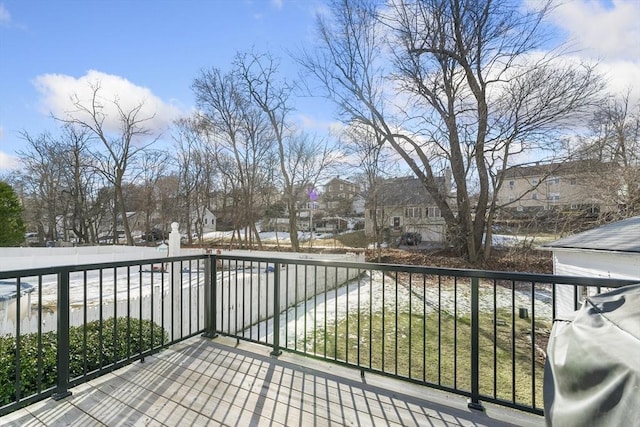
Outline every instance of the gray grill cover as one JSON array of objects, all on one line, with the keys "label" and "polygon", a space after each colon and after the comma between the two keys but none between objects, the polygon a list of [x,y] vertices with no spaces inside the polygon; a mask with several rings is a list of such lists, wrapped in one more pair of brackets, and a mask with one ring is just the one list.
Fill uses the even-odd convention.
[{"label": "gray grill cover", "polygon": [[587,298],[579,311],[575,312],[572,319],[557,319],[552,329],[547,351],[544,380],[544,399],[545,419],[548,426],[640,426],[640,283]]}]

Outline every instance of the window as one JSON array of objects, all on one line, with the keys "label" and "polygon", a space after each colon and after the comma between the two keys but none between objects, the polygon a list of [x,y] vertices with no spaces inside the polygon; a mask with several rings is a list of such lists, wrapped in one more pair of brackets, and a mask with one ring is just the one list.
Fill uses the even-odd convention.
[{"label": "window", "polygon": [[517,211],[519,212],[523,212],[524,209],[522,205],[518,205],[520,206],[517,206]]},{"label": "window", "polygon": [[332,191],[332,187],[330,184],[328,187],[328,192],[331,192]]},{"label": "window", "polygon": [[531,183],[533,186],[538,185],[539,181],[539,179],[537,178],[533,178],[531,182]]},{"label": "window", "polygon": [[510,195],[509,198],[509,202],[511,202],[515,201],[515,197],[514,195]]},{"label": "window", "polygon": [[555,201],[560,200],[560,193],[550,193],[548,197],[548,201],[549,200]]},{"label": "window", "polygon": [[577,204],[571,204],[570,209],[573,210],[577,210],[579,207],[579,205]]},{"label": "window", "polygon": [[577,183],[577,178],[573,177],[574,178],[570,178],[570,185],[576,185]]},{"label": "window", "polygon": [[437,207],[428,207],[427,210],[429,219],[430,218],[436,218],[441,217],[441,212],[439,208]]},{"label": "window", "polygon": [[513,189],[515,184],[515,181],[511,180],[510,182],[509,180],[509,185],[510,189]]},{"label": "window", "polygon": [[400,227],[400,217],[393,217],[392,221],[393,227],[398,228]]},{"label": "window", "polygon": [[534,200],[538,200],[538,193],[534,192],[533,194],[532,192],[532,199]]},{"label": "window", "polygon": [[208,218],[204,218],[204,225],[207,225],[208,223]]},{"label": "window", "polygon": [[560,184],[560,177],[551,176],[548,180],[548,183],[552,185],[555,184],[557,185]]},{"label": "window", "polygon": [[342,185],[341,183],[339,187],[339,188],[341,192],[344,188],[343,183]]},{"label": "window", "polygon": [[421,208],[419,207],[409,207],[405,208],[405,217],[410,218],[417,218],[421,217]]}]

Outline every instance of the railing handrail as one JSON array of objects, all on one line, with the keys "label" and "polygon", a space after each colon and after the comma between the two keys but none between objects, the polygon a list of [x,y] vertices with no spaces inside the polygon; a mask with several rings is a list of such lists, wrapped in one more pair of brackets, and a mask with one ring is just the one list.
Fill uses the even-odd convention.
[{"label": "railing handrail", "polygon": [[25,277],[41,275],[57,274],[61,271],[77,272],[87,270],[117,267],[137,266],[143,264],[157,264],[211,258],[225,260],[251,261],[269,263],[327,266],[342,268],[367,269],[410,273],[431,274],[497,280],[511,280],[521,282],[541,282],[551,284],[558,284],[609,287],[616,288],[640,282],[639,280],[613,278],[559,275],[544,273],[514,272],[476,269],[468,268],[452,268],[368,262],[342,261],[327,259],[272,257],[261,255],[205,254],[194,255],[148,258],[124,261],[117,261],[72,265],[67,265],[39,268],[0,271],[0,280],[17,277]]}]

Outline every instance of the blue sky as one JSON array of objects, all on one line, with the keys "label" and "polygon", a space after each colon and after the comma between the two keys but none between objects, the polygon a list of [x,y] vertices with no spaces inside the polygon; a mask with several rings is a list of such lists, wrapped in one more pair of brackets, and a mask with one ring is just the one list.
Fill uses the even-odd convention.
[{"label": "blue sky", "polygon": [[[119,94],[120,98],[144,96],[158,112],[158,120],[167,122],[194,109],[194,99],[190,84],[202,68],[217,67],[226,70],[236,52],[249,50],[268,51],[283,58],[282,71],[291,78],[296,78],[294,65],[286,54],[314,41],[315,13],[326,7],[323,0],[61,0],[0,0],[0,173],[5,173],[18,166],[14,155],[25,143],[18,137],[21,130],[35,136],[46,130],[54,131],[59,127],[50,117],[51,112],[62,112],[69,95],[93,79],[99,79],[106,90]],[[565,0],[565,4],[555,11],[550,22],[568,37],[581,55],[600,61],[612,87],[620,90],[640,83],[640,0]],[[334,107],[324,99],[300,99],[298,103],[297,121],[311,131],[325,132],[332,123]]]},{"label": "blue sky", "polygon": [[[254,48],[258,51],[269,51],[282,58],[282,71],[295,79],[296,71],[287,53],[312,40],[316,13],[322,3],[311,0],[282,1],[266,0],[190,0],[184,1],[150,0],[108,1],[104,0],[0,1],[0,142],[0,172],[14,164],[11,158],[24,143],[17,134],[24,129],[34,136],[47,129],[55,130],[57,126],[48,112],[59,110],[53,97],[67,97],[66,92],[77,88],[92,77],[99,78],[105,88],[117,87],[125,89],[121,97],[136,91],[153,94],[163,117],[189,111],[195,106],[191,85],[201,69],[215,67],[227,70],[236,52]],[[303,99],[298,103],[316,113],[320,110],[312,103],[326,105],[327,101]],[[316,117],[322,121],[330,119],[331,107]],[[299,119],[309,124],[312,118],[305,119],[301,110]],[[310,126],[326,127],[328,123],[319,123]]]}]

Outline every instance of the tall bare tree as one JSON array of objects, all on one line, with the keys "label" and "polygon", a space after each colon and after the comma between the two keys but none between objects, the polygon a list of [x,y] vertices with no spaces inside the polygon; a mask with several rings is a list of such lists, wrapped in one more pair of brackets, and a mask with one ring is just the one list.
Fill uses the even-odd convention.
[{"label": "tall bare tree", "polygon": [[65,226],[65,235],[70,229],[79,242],[95,243],[97,239],[96,229],[91,225],[98,223],[99,216],[103,213],[96,205],[95,200],[98,187],[102,182],[95,173],[89,151],[89,136],[86,131],[66,124],[62,130],[61,141],[63,168],[63,176],[64,184],[62,195],[66,205],[64,210]]},{"label": "tall bare tree", "polygon": [[173,137],[176,150],[176,157],[180,182],[180,193],[182,197],[182,204],[184,208],[183,217],[188,235],[188,243],[192,244],[192,235],[191,231],[193,227],[194,215],[198,209],[197,202],[197,192],[202,179],[204,178],[202,169],[205,165],[201,158],[203,154],[203,145],[200,138],[201,132],[196,118],[184,118],[177,120],[174,124],[175,133]]},{"label": "tall bare tree", "polygon": [[[592,66],[559,60],[555,54],[540,55],[546,39],[541,24],[549,10],[549,3],[536,10],[524,10],[519,3],[498,1],[454,0],[393,1],[386,4],[373,0],[336,0],[330,5],[331,15],[318,18],[319,47],[303,53],[299,62],[322,83],[327,95],[337,103],[346,121],[363,123],[376,129],[401,157],[433,197],[445,220],[452,244],[471,262],[481,261],[490,255],[491,222],[496,212],[495,194],[501,183],[496,172],[515,163],[514,153],[553,148],[559,129],[568,126],[595,104],[602,85]],[[436,180],[448,165],[452,171],[454,194],[451,198]]]},{"label": "tall bare tree", "polygon": [[31,201],[28,208],[27,224],[36,226],[40,235],[47,240],[58,240],[58,230],[56,219],[62,208],[62,190],[67,187],[62,186],[63,167],[61,143],[48,132],[33,136],[24,131],[21,135],[28,144],[28,148],[17,152],[24,166],[24,170],[21,176],[22,187],[30,196]]},{"label": "tall bare tree", "polygon": [[268,121],[277,146],[279,167],[289,219],[289,232],[293,251],[299,251],[299,245],[297,219],[299,214],[298,202],[301,198],[301,192],[305,191],[308,185],[315,186],[318,177],[328,169],[334,161],[335,157],[326,142],[301,133],[293,128],[290,116],[293,109],[292,95],[295,87],[279,75],[279,61],[270,54],[252,52],[238,54],[234,62],[238,74],[245,90]]},{"label": "tall bare tree", "polygon": [[[214,153],[220,173],[229,176],[235,198],[236,216],[235,229],[239,240],[251,245],[254,240],[260,248],[261,243],[256,224],[258,217],[257,192],[269,174],[266,170],[273,166],[273,138],[268,124],[258,109],[251,103],[247,93],[242,90],[242,85],[236,73],[222,73],[218,68],[203,72],[194,82],[193,86],[198,104],[202,111],[203,129],[207,131],[210,143],[215,146]],[[245,230],[244,239],[240,233],[241,229]]]},{"label": "tall bare tree", "polygon": [[[138,188],[138,192],[141,205],[135,210],[144,216],[143,221],[144,232],[148,235],[151,231],[152,227],[156,225],[153,220],[158,211],[158,181],[167,174],[170,157],[168,151],[155,149],[154,150],[148,149],[143,152],[136,165],[137,173],[133,180]],[[168,224],[161,224],[161,228],[163,232],[169,233]]]},{"label": "tall bare tree", "polygon": [[[63,122],[87,131],[102,144],[103,149],[94,152],[100,163],[100,171],[113,186],[115,199],[115,212],[120,216],[128,246],[134,244],[127,216],[127,209],[124,203],[123,185],[130,167],[140,153],[158,138],[148,141],[152,134],[147,124],[155,115],[145,115],[143,109],[144,105],[142,101],[130,108],[124,108],[118,98],[107,99],[102,96],[102,90],[100,82],[90,82],[89,87],[91,95],[88,100],[82,99],[75,93],[72,97],[74,110],[66,112],[66,116],[56,118]],[[108,109],[111,105],[116,112],[118,124],[118,131],[111,131],[106,124]],[[114,217],[114,224],[118,222]]]},{"label": "tall bare tree", "polygon": [[362,171],[363,183],[367,195],[365,216],[369,216],[372,225],[373,239],[379,262],[382,255],[382,244],[384,240],[383,230],[388,223],[388,220],[379,209],[380,181],[389,175],[394,170],[395,166],[389,154],[389,150],[384,144],[384,136],[373,127],[362,125],[353,125],[346,128],[342,136],[342,141],[345,146],[346,153],[353,159],[354,165],[358,170]]}]

